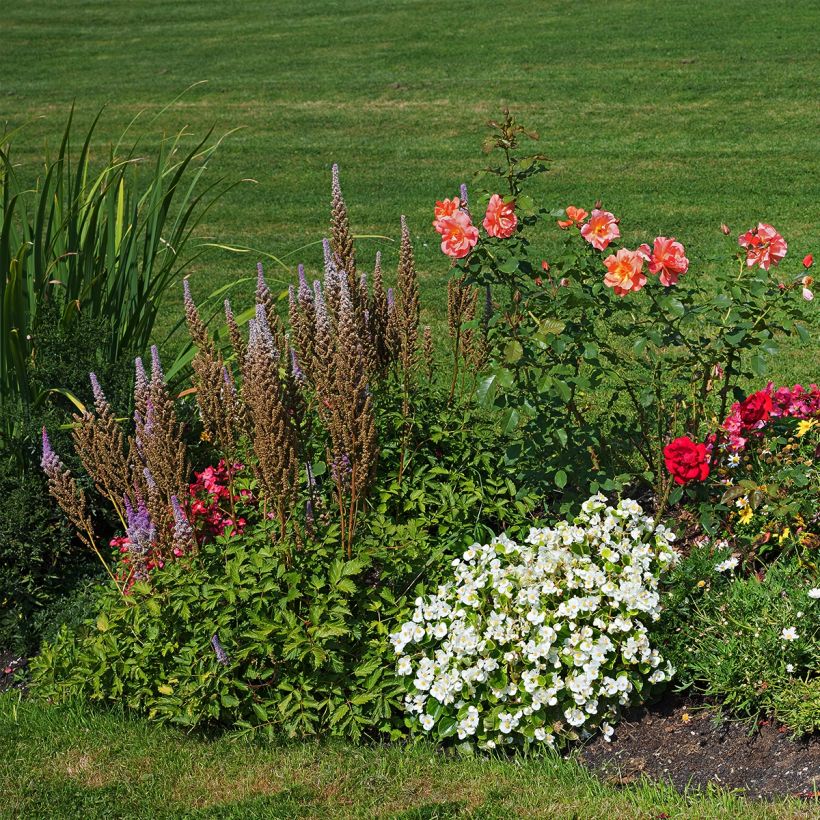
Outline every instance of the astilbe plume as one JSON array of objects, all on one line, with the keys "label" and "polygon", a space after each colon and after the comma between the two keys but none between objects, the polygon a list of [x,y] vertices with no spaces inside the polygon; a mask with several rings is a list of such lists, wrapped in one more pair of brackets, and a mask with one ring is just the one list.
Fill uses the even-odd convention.
[{"label": "astilbe plume", "polygon": [[49,492],[56,501],[74,527],[80,540],[87,546],[93,550],[120,591],[122,589],[96,544],[92,524],[85,495],[52,447],[45,427],[42,429],[42,447],[41,466],[47,478]]},{"label": "astilbe plume", "polygon": [[314,353],[311,368],[312,375],[316,389],[320,394],[329,392],[329,384],[332,374],[333,337],[329,314],[320,282],[316,281],[314,285],[314,322],[315,332]]},{"label": "astilbe plume", "polygon": [[224,374],[225,368],[223,359],[200,316],[192,297],[187,277],[183,283],[185,313],[190,335],[197,348],[197,352],[192,362],[193,380],[196,391],[196,399],[206,437],[220,446],[224,454],[229,458],[233,457],[235,446],[234,423],[236,418],[234,414],[235,408],[229,406],[230,397],[226,397]]},{"label": "astilbe plume", "polygon": [[136,507],[132,506],[128,496],[124,496],[123,501],[126,513],[126,527],[127,549],[130,567],[130,575],[126,582],[127,589],[133,581],[145,580],[148,576],[148,560],[154,548],[157,537],[157,532],[144,501],[140,498],[137,502]]},{"label": "astilbe plume", "polygon": [[229,299],[224,300],[224,308],[226,323],[229,333],[231,344],[235,359],[240,365],[244,361],[246,349],[243,337],[237,323]]},{"label": "astilbe plume", "polygon": [[252,444],[257,461],[256,470],[267,497],[271,501],[283,535],[294,505],[298,488],[298,443],[296,429],[287,402],[285,387],[280,380],[278,364],[279,354],[274,345],[272,334],[267,326],[263,312],[259,312],[256,318],[249,322],[249,340],[243,368],[243,399],[248,409],[252,435]]},{"label": "astilbe plume", "polygon": [[397,279],[398,295],[398,311],[402,367],[406,370],[411,369],[417,353],[418,332],[420,308],[418,284],[413,250],[406,218],[401,216],[401,245]]},{"label": "astilbe plume", "polygon": [[[163,373],[157,348],[151,348],[152,360],[152,373],[148,391],[148,398],[144,415],[135,413],[135,448],[143,465],[148,471],[156,488],[154,495],[158,496],[157,509],[149,505],[149,511],[158,527],[161,552],[169,545],[162,526],[160,504],[169,505],[171,496],[183,494],[187,484],[188,471],[186,448],[183,436],[183,426],[178,420],[173,400],[170,395]],[[152,495],[143,480],[141,488],[151,499]]]},{"label": "astilbe plume", "polygon": [[141,357],[135,358],[135,373],[134,402],[135,412],[143,417],[145,413],[150,390],[149,385],[149,380]]},{"label": "astilbe plume", "polygon": [[354,240],[351,234],[347,207],[340,188],[338,165],[334,164],[332,168],[331,234],[330,242],[337,268],[346,273],[348,287],[351,292],[351,297],[356,307],[357,296],[354,292],[357,279],[357,275]]},{"label": "astilbe plume", "polygon": [[372,296],[368,312],[369,324],[377,373],[384,375],[392,360],[391,349],[388,337],[388,313],[387,294],[384,287],[381,263],[381,253],[377,251],[373,275],[373,283]]},{"label": "astilbe plume", "polygon": [[94,400],[95,413],[85,412],[81,416],[75,414],[72,435],[74,446],[84,468],[94,482],[97,489],[112,505],[120,517],[124,518],[122,499],[130,490],[130,468],[125,449],[125,437],[112,409],[104,394],[95,374],[91,373],[90,378]]},{"label": "astilbe plume", "polygon": [[341,283],[346,279],[344,272],[340,272],[332,252],[329,240],[323,239],[324,268],[323,285],[323,293],[332,329],[335,334],[336,322],[338,314]]},{"label": "astilbe plume", "polygon": [[197,545],[193,529],[176,495],[171,497],[174,523],[172,539],[172,546],[173,554],[177,557],[195,552]]}]

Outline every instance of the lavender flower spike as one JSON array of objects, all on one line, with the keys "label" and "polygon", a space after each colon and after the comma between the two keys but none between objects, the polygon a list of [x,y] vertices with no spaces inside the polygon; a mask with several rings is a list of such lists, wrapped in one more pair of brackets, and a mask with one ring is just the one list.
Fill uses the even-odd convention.
[{"label": "lavender flower spike", "polygon": [[221,643],[217,634],[215,633],[211,639],[211,645],[219,663],[223,665],[228,665],[230,661],[228,656]]},{"label": "lavender flower spike", "polygon": [[147,509],[144,503],[140,500],[136,510],[133,509],[127,496],[125,496],[124,501],[126,513],[126,533],[129,540],[129,551],[138,556],[143,556],[148,553],[156,539],[156,529],[152,523]]},{"label": "lavender flower spike", "polygon": [[96,375],[92,372],[89,376],[95,403],[95,407],[98,413],[102,414],[108,406],[107,400],[102,390]]},{"label": "lavender flower spike", "polygon": [[468,198],[468,192],[466,184],[462,183],[460,187],[460,204],[463,209],[469,213]]},{"label": "lavender flower spike", "polygon": [[53,478],[63,470],[63,465],[58,455],[54,452],[47,434],[46,427],[42,428],[42,449],[41,466],[46,475],[50,478]]},{"label": "lavender flower spike", "polygon": [[138,407],[143,406],[147,400],[149,389],[149,383],[143,362],[140,356],[135,359],[135,402]]},{"label": "lavender flower spike", "polygon": [[305,381],[305,375],[301,368],[294,348],[290,348],[291,358],[292,374],[295,381],[303,385]]},{"label": "lavender flower spike", "polygon": [[388,314],[393,314],[395,307],[395,296],[393,288],[388,288],[387,295],[387,302]]},{"label": "lavender flower spike", "polygon": [[151,348],[152,366],[152,383],[157,384],[164,384],[165,378],[162,370],[160,358],[157,346],[153,345]]},{"label": "lavender flower spike", "polygon": [[306,278],[304,266],[300,263],[298,266],[298,281],[299,279],[298,292],[300,301],[305,300],[310,301],[312,298],[311,290]]},{"label": "lavender flower spike", "polygon": [[194,543],[194,532],[182,508],[176,495],[171,496],[174,519],[173,543],[175,548],[179,549],[183,552],[187,551]]}]

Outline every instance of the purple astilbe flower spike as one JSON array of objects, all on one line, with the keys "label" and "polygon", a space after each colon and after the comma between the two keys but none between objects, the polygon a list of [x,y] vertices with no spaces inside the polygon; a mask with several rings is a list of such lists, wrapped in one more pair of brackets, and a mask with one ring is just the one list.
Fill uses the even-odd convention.
[{"label": "purple astilbe flower spike", "polygon": [[259,340],[263,342],[268,354],[272,356],[278,361],[279,357],[279,352],[269,325],[264,304],[256,304],[255,318]]},{"label": "purple astilbe flower spike", "polygon": [[257,262],[257,281],[256,294],[255,294],[257,302],[265,303],[271,300],[271,293],[264,277],[263,266],[261,262]]},{"label": "purple astilbe flower spike", "polygon": [[226,321],[230,324],[234,317],[230,301],[229,299],[225,299],[223,304]]},{"label": "purple astilbe flower spike", "polygon": [[183,300],[186,311],[191,310],[197,310],[193,300],[190,288],[188,276],[183,279]]},{"label": "purple astilbe flower spike", "polygon": [[298,293],[300,302],[308,302],[312,301],[312,292],[306,278],[304,266],[301,263],[298,267],[298,280],[299,278]]},{"label": "purple astilbe flower spike", "polygon": [[468,198],[468,190],[466,184],[462,183],[460,187],[460,205],[465,211],[469,213]]},{"label": "purple astilbe flower spike", "polygon": [[305,520],[310,527],[314,522],[314,517],[313,504],[311,499],[308,499],[306,503],[305,512]]},{"label": "purple astilbe flower spike", "polygon": [[388,314],[392,314],[395,309],[395,296],[393,288],[388,288],[387,293],[387,302]]},{"label": "purple astilbe flower spike", "polygon": [[152,371],[151,380],[152,384],[164,384],[165,379],[161,364],[160,358],[157,346],[153,345],[151,348],[152,366]]},{"label": "purple astilbe flower spike", "polygon": [[149,382],[141,356],[135,359],[135,387],[134,392],[135,398],[135,402],[138,406],[143,405],[147,399],[149,388]]},{"label": "purple astilbe flower spike", "polygon": [[194,534],[193,529],[182,508],[176,495],[172,495],[171,500],[174,518],[174,525],[173,540],[174,548],[182,553],[186,552],[194,543]]},{"label": "purple astilbe flower spike", "polygon": [[329,335],[330,331],[330,325],[328,313],[320,283],[317,280],[314,284],[314,295],[315,293],[314,307],[317,332],[320,331]]},{"label": "purple astilbe flower spike", "polygon": [[215,632],[211,639],[211,645],[219,663],[223,665],[228,665],[230,661],[228,656],[221,643],[217,634]]},{"label": "purple astilbe flower spike", "polygon": [[223,365],[221,370],[223,382],[223,391],[231,396],[235,403],[238,399],[238,398],[235,384],[226,366]]},{"label": "purple astilbe flower spike", "polygon": [[150,493],[157,490],[157,485],[148,467],[144,467],[143,471],[143,475],[145,479],[147,487]]},{"label": "purple astilbe flower spike", "polygon": [[42,430],[42,449],[41,466],[46,475],[50,478],[53,478],[63,471],[64,467],[59,457],[52,448],[45,426]]},{"label": "purple astilbe flower spike", "polygon": [[308,483],[308,487],[312,488],[316,486],[316,481],[310,462],[305,463],[306,472]]},{"label": "purple astilbe flower spike", "polygon": [[334,482],[338,484],[345,484],[351,473],[351,463],[348,454],[343,454],[334,458],[331,464],[331,476]]},{"label": "purple astilbe flower spike", "polygon": [[333,258],[331,246],[329,240],[326,238],[322,240],[323,250],[324,268],[326,280],[329,277],[335,276],[337,272],[337,267]]},{"label": "purple astilbe flower spike", "polygon": [[135,511],[126,495],[124,499],[126,514],[126,532],[129,542],[129,551],[136,556],[141,557],[147,555],[156,540],[156,529],[152,522],[145,504],[140,500]]},{"label": "purple astilbe flower spike", "polygon": [[102,414],[108,406],[107,400],[102,390],[96,375],[92,371],[89,376],[96,409],[99,414]]}]

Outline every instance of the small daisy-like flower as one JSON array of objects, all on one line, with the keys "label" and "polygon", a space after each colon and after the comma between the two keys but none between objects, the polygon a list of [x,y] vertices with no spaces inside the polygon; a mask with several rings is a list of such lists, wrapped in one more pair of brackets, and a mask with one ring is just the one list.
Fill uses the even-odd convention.
[{"label": "small daisy-like flower", "polygon": [[818,420],[813,418],[811,419],[807,419],[801,420],[798,424],[797,431],[796,433],[797,437],[802,437],[807,434],[810,430],[818,424]]},{"label": "small daisy-like flower", "polygon": [[808,597],[814,599],[820,599],[820,588],[813,588],[807,591]]},{"label": "small daisy-like flower", "polygon": [[728,466],[733,468],[738,466],[740,463],[740,457],[738,453],[733,453],[729,455],[727,460]]},{"label": "small daisy-like flower", "polygon": [[715,565],[715,572],[724,572],[728,570],[734,570],[738,566],[739,560],[736,556],[732,556],[727,559]]},{"label": "small daisy-like flower", "polygon": [[786,670],[789,674],[793,673],[794,669],[794,665],[790,663],[786,665]]},{"label": "small daisy-like flower", "polygon": [[797,640],[799,636],[796,628],[792,627],[787,627],[782,630],[780,637],[783,641],[787,641],[792,642]]}]

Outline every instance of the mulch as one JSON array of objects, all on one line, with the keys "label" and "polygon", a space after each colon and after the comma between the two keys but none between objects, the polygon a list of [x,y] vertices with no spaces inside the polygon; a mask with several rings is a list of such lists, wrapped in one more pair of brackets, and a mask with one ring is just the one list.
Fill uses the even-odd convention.
[{"label": "mulch", "polygon": [[617,728],[611,743],[597,737],[580,751],[584,764],[610,785],[627,785],[644,777],[671,784],[679,790],[715,786],[730,790],[738,790],[750,798],[774,799],[788,795],[814,801],[820,797],[820,738],[792,740],[787,728],[764,722],[755,727],[723,718],[716,709],[704,703],[671,695],[657,705],[634,710]]}]

